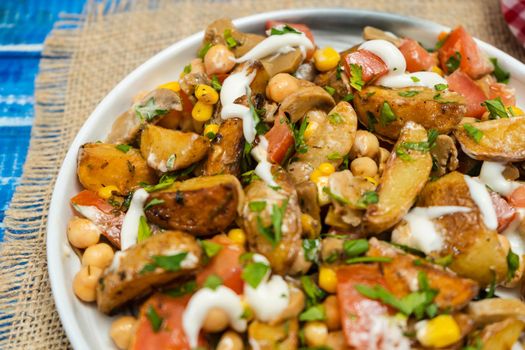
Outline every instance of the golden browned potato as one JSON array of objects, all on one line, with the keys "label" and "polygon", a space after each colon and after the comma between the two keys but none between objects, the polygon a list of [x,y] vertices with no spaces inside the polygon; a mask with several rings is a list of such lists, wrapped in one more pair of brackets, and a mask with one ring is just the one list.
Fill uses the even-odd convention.
[{"label": "golden browned potato", "polygon": [[154,124],[163,118],[170,119],[173,127],[177,126],[178,122],[182,117],[182,103],[178,93],[170,89],[159,88],[152,91],[142,98],[140,102],[136,103],[127,111],[118,117],[113,124],[112,129],[106,140],[107,143],[132,143],[142,128],[140,126],[146,123]]},{"label": "golden browned potato", "polygon": [[172,171],[185,168],[194,163],[197,162],[206,156],[209,146],[209,139],[195,133],[171,130],[152,125],[148,125],[143,131],[141,136],[140,149],[142,156],[146,159],[149,166],[162,172]]},{"label": "golden browned potato", "polygon": [[315,78],[314,83],[319,86],[324,87],[328,86],[334,89],[332,96],[336,102],[340,101],[352,92],[351,88],[348,82],[348,78],[342,73],[338,73],[338,69],[337,67],[333,69],[319,74]]},{"label": "golden browned potato", "polygon": [[502,321],[507,318],[516,318],[525,321],[525,305],[521,300],[515,299],[511,299],[491,298],[477,301],[470,303],[467,310],[469,315],[479,325],[485,325],[490,323]]},{"label": "golden browned potato", "polygon": [[284,113],[288,115],[293,124],[303,118],[309,111],[317,110],[327,112],[335,106],[335,103],[331,95],[324,89],[318,86],[306,86],[300,88],[295,92],[287,96],[282,102],[279,111],[282,115]]},{"label": "golden browned potato", "polygon": [[116,186],[119,194],[124,195],[126,194],[141,182],[152,183],[156,183],[156,176],[153,170],[149,168],[146,162],[142,157],[137,149],[131,148],[127,149],[126,147],[119,149],[118,145],[101,143],[89,143],[82,146],[79,151],[78,160],[77,172],[80,183],[88,190],[97,191],[106,186]]},{"label": "golden browned potato", "polygon": [[239,180],[234,175],[218,175],[214,176],[205,176],[193,178],[182,182],[176,182],[165,190],[151,193],[147,202],[155,199],[163,202],[145,209],[145,213],[149,221],[165,229],[183,230],[196,236],[214,234],[224,231],[236,218],[239,209],[243,202],[244,194]]},{"label": "golden browned potato", "polygon": [[[288,174],[282,168],[272,167],[273,178],[280,188],[274,190],[261,180],[254,180],[245,190],[246,196],[242,211],[243,227],[246,233],[248,243],[251,251],[257,252],[265,256],[270,261],[273,271],[282,275],[288,272],[302,249],[300,210],[296,191]],[[274,226],[272,217],[280,217]]]},{"label": "golden browned potato", "polygon": [[181,276],[193,272],[199,266],[202,253],[200,246],[193,237],[180,231],[167,231],[155,235],[140,243],[124,251],[117,253],[111,266],[106,269],[97,286],[97,301],[98,309],[104,313],[109,313],[135,298],[145,295],[151,291],[153,287],[160,286]]},{"label": "golden browned potato", "polygon": [[482,346],[481,350],[510,350],[518,340],[525,327],[525,322],[512,318],[508,318],[502,321],[488,325],[480,332],[479,336]]},{"label": "golden browned potato", "polygon": [[[369,240],[370,248],[366,255],[376,257],[380,256],[393,258],[391,262],[383,264],[382,268],[384,277],[388,287],[396,296],[403,296],[412,293],[413,281],[418,281],[418,272],[424,272],[428,279],[430,287],[439,291],[436,297],[435,301],[439,308],[443,309],[460,310],[470,302],[478,293],[478,286],[476,282],[469,279],[458,277],[455,273],[444,269],[437,265],[432,264],[416,256],[407,253],[383,241],[373,238]],[[417,265],[413,262],[420,261]]]},{"label": "golden browned potato", "polygon": [[407,122],[401,131],[399,139],[391,153],[379,182],[378,197],[378,203],[368,206],[364,221],[366,229],[371,233],[379,233],[394,227],[408,211],[413,204],[417,196],[427,181],[432,167],[432,160],[429,152],[406,148],[404,147],[411,144],[427,142],[427,132],[423,127],[413,122]]},{"label": "golden browned potato", "polygon": [[208,157],[204,166],[204,175],[231,174],[236,176],[240,176],[240,165],[242,157],[244,144],[244,140],[242,120],[235,118],[226,120],[222,123],[209,151]]},{"label": "golden browned potato", "polygon": [[[455,92],[437,92],[433,89],[418,87],[414,87],[399,89],[392,89],[376,86],[370,86],[355,94],[354,104],[359,119],[368,129],[385,138],[394,141],[398,138],[402,128],[409,120],[421,125],[427,129],[435,128],[441,133],[448,133],[459,123],[466,110],[462,97]],[[389,105],[394,116],[389,115],[384,109],[385,102]],[[414,90],[417,94],[410,96],[401,96],[414,93],[409,92]],[[438,94],[440,98],[435,98]]]},{"label": "golden browned potato", "polygon": [[490,284],[495,279],[497,283],[505,280],[508,268],[506,258],[507,252],[500,243],[497,231],[487,229],[484,224],[482,215],[472,198],[463,174],[452,172],[433,182],[429,182],[421,192],[417,205],[421,207],[440,206],[463,206],[471,209],[471,212],[460,212],[452,214],[433,220],[438,231],[443,236],[445,243],[445,248],[436,253],[441,257],[452,255],[453,259],[450,268],[461,276],[467,277],[475,280],[483,286]]},{"label": "golden browned potato", "polygon": [[[471,157],[480,160],[507,162],[516,162],[525,160],[525,116],[506,118],[458,125],[454,133],[464,152]],[[467,129],[470,129],[470,135]]]},{"label": "golden browned potato", "polygon": [[253,321],[248,328],[248,336],[249,342],[252,346],[254,348],[262,350],[294,350],[298,348],[298,333],[299,327],[297,319],[290,319],[278,325],[271,325],[257,321]]}]

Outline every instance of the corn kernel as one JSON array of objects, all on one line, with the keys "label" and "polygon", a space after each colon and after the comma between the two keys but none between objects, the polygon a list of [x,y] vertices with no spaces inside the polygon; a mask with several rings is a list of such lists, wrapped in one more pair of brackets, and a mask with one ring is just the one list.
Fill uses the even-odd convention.
[{"label": "corn kernel", "polygon": [[333,164],[325,162],[326,163],[321,163],[318,168],[321,173],[326,176],[330,175],[335,172],[335,168]]},{"label": "corn kernel", "polygon": [[308,237],[315,238],[314,236],[316,235],[316,230],[314,226],[314,219],[310,215],[303,213],[301,215],[301,221],[302,231],[304,235],[305,233]]},{"label": "corn kernel", "polygon": [[314,122],[309,122],[304,132],[303,137],[306,139],[310,138],[315,132],[318,127],[318,123]]},{"label": "corn kernel", "polygon": [[439,348],[451,345],[457,342],[461,339],[461,332],[457,323],[451,315],[440,315],[428,321],[421,321],[416,324],[417,336],[418,341],[425,347],[435,347]]},{"label": "corn kernel", "polygon": [[219,125],[217,124],[209,124],[205,126],[203,133],[204,136],[208,136],[210,138],[214,138],[216,134],[217,134],[219,129]]},{"label": "corn kernel", "polygon": [[208,120],[212,117],[213,111],[213,106],[211,105],[206,104],[200,101],[198,101],[194,106],[192,110],[192,116],[195,120],[200,122],[204,122]]},{"label": "corn kernel", "polygon": [[431,68],[432,72],[439,74],[441,76],[445,75],[444,74],[444,73],[438,66],[434,66]]},{"label": "corn kernel", "polygon": [[511,106],[510,109],[511,114],[514,116],[521,116],[525,114],[523,110],[516,106]]},{"label": "corn kernel", "polygon": [[110,185],[111,186],[106,186],[99,189],[98,192],[98,196],[104,199],[109,199],[113,194],[113,192],[118,192],[118,188],[116,186]]},{"label": "corn kernel", "polygon": [[244,245],[246,240],[246,236],[243,230],[239,228],[235,228],[237,229],[232,229],[228,232],[228,236],[230,240],[239,245]]},{"label": "corn kernel", "polygon": [[336,50],[331,47],[326,47],[322,49],[316,50],[313,56],[315,66],[319,71],[324,72],[332,69],[336,67],[340,60],[340,55]]},{"label": "corn kernel", "polygon": [[310,180],[315,183],[318,183],[320,178],[324,176],[324,174],[318,169],[314,169],[310,176]]},{"label": "corn kernel", "polygon": [[318,201],[320,206],[323,206],[331,203],[331,199],[327,192],[324,188],[329,188],[329,176],[326,176],[322,175],[317,177],[315,183],[317,187],[318,197]]},{"label": "corn kernel", "polygon": [[195,97],[200,101],[207,104],[212,105],[217,103],[219,98],[217,91],[210,86],[208,85],[200,84],[196,86],[195,93]]},{"label": "corn kernel", "polygon": [[179,92],[180,90],[180,86],[179,82],[175,81],[171,82],[170,82],[163,84],[160,85],[156,88],[162,88],[171,90],[175,92]]},{"label": "corn kernel", "polygon": [[337,288],[337,277],[336,273],[333,269],[326,267],[321,267],[319,271],[319,286],[324,290],[330,293],[335,293]]}]

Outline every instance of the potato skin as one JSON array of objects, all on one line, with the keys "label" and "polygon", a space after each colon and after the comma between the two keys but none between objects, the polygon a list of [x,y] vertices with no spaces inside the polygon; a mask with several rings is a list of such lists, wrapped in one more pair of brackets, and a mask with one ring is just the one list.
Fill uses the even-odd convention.
[{"label": "potato skin", "polygon": [[511,349],[512,347],[518,340],[525,327],[525,323],[523,321],[513,318],[508,318],[502,321],[488,325],[480,332],[479,337],[483,345],[482,350],[504,350]]},{"label": "potato skin", "polygon": [[117,149],[117,145],[101,143],[89,143],[82,146],[79,151],[77,168],[77,172],[80,183],[88,190],[97,191],[103,187],[112,185],[117,187],[119,194],[124,195],[128,193],[141,182],[152,183],[156,183],[156,176],[154,172],[147,164],[140,154],[138,150],[131,148],[126,153]]},{"label": "potato skin", "polygon": [[216,176],[192,178],[183,182],[174,183],[171,187],[163,191],[150,193],[147,202],[154,199],[163,200],[164,202],[146,209],[145,213],[149,221],[165,229],[182,230],[196,236],[210,235],[224,231],[237,217],[239,207],[244,195],[240,184],[237,178],[231,175],[216,175]]},{"label": "potato skin", "polygon": [[[202,251],[200,246],[192,236],[180,231],[167,231],[156,235],[114,256],[120,261],[115,268],[111,266],[106,269],[97,287],[97,305],[99,310],[104,313],[110,313],[132,299],[145,295],[151,291],[154,287],[159,286],[173,280],[178,277],[192,272],[200,266]],[[188,255],[181,265],[181,269],[177,271],[168,271],[158,268],[149,272],[142,272],[143,267],[152,262],[152,256],[166,256],[173,255],[188,251]]]},{"label": "potato skin", "polygon": [[[171,130],[152,125],[147,125],[144,129],[141,135],[140,150],[142,155],[147,161],[149,166],[162,172],[171,171],[185,168],[205,157],[209,147],[209,139],[195,133]],[[168,160],[174,155],[175,159],[171,167],[168,166]]]},{"label": "potato skin", "polygon": [[204,175],[232,174],[238,177],[240,174],[240,166],[244,144],[244,137],[243,133],[242,120],[237,118],[225,120],[220,126],[219,130],[208,153],[208,157],[204,166]]},{"label": "potato skin", "polygon": [[378,192],[379,201],[375,204],[369,205],[364,218],[365,227],[368,232],[374,234],[380,233],[389,229],[399,222],[408,211],[415,201],[417,196],[427,181],[432,167],[432,160],[429,152],[410,150],[405,150],[411,160],[403,160],[397,155],[395,150],[405,142],[427,142],[427,132],[423,127],[413,122],[408,122],[401,131],[399,139],[390,155],[380,181]]},{"label": "potato skin", "polygon": [[[376,86],[370,86],[355,94],[354,105],[360,122],[370,130],[387,139],[394,141],[399,137],[400,131],[407,121],[412,121],[421,125],[427,129],[436,128],[440,134],[445,134],[453,130],[462,118],[466,110],[462,97],[456,93],[450,92],[441,92],[439,101],[434,98],[439,92],[428,88],[414,87],[398,89],[392,89]],[[381,123],[381,110],[385,101],[389,104],[397,119],[389,123]],[[419,91],[417,95],[410,97],[403,97],[398,94],[407,91]],[[446,104],[440,101],[447,101]]]},{"label": "potato skin", "polygon": [[439,252],[440,256],[453,255],[453,262],[449,267],[461,276],[473,279],[483,286],[490,284],[495,277],[496,282],[501,282],[506,278],[507,270],[506,252],[499,242],[497,231],[493,231],[486,228],[483,222],[483,218],[477,206],[471,197],[469,189],[464,179],[464,175],[457,172],[452,172],[433,182],[429,182],[421,192],[417,205],[422,207],[437,206],[462,206],[471,208],[470,212],[447,215],[435,220],[436,228],[443,235],[445,242],[445,248]]},{"label": "potato skin", "polygon": [[479,130],[484,134],[478,143],[468,135],[462,124],[458,125],[454,133],[464,152],[471,157],[478,160],[505,162],[516,162],[525,160],[525,116],[483,121],[472,124],[470,124]]}]

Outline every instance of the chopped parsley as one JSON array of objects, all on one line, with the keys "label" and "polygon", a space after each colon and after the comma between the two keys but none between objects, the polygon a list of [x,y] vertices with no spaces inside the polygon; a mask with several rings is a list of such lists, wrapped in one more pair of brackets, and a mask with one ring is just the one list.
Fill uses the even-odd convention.
[{"label": "chopped parsley", "polygon": [[375,130],[375,124],[377,124],[377,120],[372,112],[368,111],[367,114],[367,128],[370,132],[374,132]]},{"label": "chopped parsley", "polygon": [[167,174],[162,175],[160,179],[158,184],[154,185],[149,185],[146,183],[140,183],[140,186],[144,188],[148,192],[154,192],[160,190],[165,189],[169,187],[178,179],[186,176],[192,173],[195,168],[197,164],[196,163],[185,169]]},{"label": "chopped parsley", "polygon": [[191,294],[197,289],[197,285],[195,280],[191,280],[175,288],[170,289],[163,292],[163,293],[168,295],[172,297],[179,297],[184,295]]},{"label": "chopped parsley", "polygon": [[493,64],[494,68],[493,74],[498,82],[507,84],[509,81],[510,77],[510,73],[502,69],[498,62],[497,58],[490,58],[490,60]]},{"label": "chopped parsley", "polygon": [[316,262],[318,261],[318,253],[321,247],[321,244],[319,239],[303,239],[302,243],[302,247],[304,252],[304,255],[307,261]]},{"label": "chopped parsley", "polygon": [[356,206],[361,209],[366,209],[370,204],[374,204],[378,202],[379,200],[378,194],[374,191],[366,191],[357,202]]},{"label": "chopped parsley", "polygon": [[154,332],[155,333],[157,333],[160,329],[163,323],[163,318],[159,316],[159,315],[156,311],[153,305],[150,305],[146,312],[146,316],[149,321]]},{"label": "chopped parsley", "polygon": [[342,98],[342,101],[349,102],[353,100],[354,99],[354,95],[351,93],[350,93],[346,95]]},{"label": "chopped parsley", "polygon": [[150,97],[145,104],[140,104],[136,105],[135,109],[135,113],[141,121],[152,121],[155,117],[167,114],[169,110],[159,108],[155,103],[154,97]]},{"label": "chopped parsley", "polygon": [[492,119],[509,118],[509,115],[500,97],[498,97],[490,100],[486,100],[482,105],[486,107],[490,114],[488,118]]},{"label": "chopped parsley", "polygon": [[229,29],[225,29],[223,35],[226,43],[228,47],[229,48],[231,49],[236,47],[239,43],[233,38],[231,31],[231,29],[227,28]]},{"label": "chopped parsley", "polygon": [[409,90],[407,91],[402,91],[398,93],[399,96],[404,97],[412,97],[420,93],[420,91],[414,90]]},{"label": "chopped parsley", "polygon": [[328,119],[330,123],[334,125],[338,125],[342,123],[344,119],[343,118],[339,113],[332,113],[328,115]]},{"label": "chopped parsley", "polygon": [[186,252],[176,254],[172,255],[158,255],[152,256],[152,262],[145,265],[142,269],[140,273],[152,272],[157,268],[161,268],[166,271],[175,272],[181,270],[181,264],[189,253]]},{"label": "chopped parsley", "polygon": [[359,91],[361,91],[365,84],[362,77],[362,68],[360,65],[354,64],[350,64],[350,85],[354,88]]},{"label": "chopped parsley", "polygon": [[205,288],[208,288],[212,290],[215,290],[224,283],[221,277],[215,274],[210,274],[212,275],[209,275],[203,284],[204,289]]},{"label": "chopped parsley", "polygon": [[198,57],[202,59],[204,58],[206,54],[213,45],[209,42],[206,42],[198,52]]},{"label": "chopped parsley", "polygon": [[370,257],[366,256],[364,257],[358,257],[352,258],[345,260],[346,264],[368,263],[379,262],[384,263],[388,263],[392,261],[392,258],[386,257]]},{"label": "chopped parsley", "polygon": [[335,94],[336,90],[336,89],[332,87],[327,85],[328,86],[324,86],[325,91],[329,92],[327,93],[333,96]]},{"label": "chopped parsley", "polygon": [[448,38],[448,35],[445,36],[440,40],[436,42],[435,49],[437,50],[441,48]]},{"label": "chopped parsley", "polygon": [[326,319],[326,315],[324,306],[322,304],[318,304],[313,306],[312,306],[307,309],[299,315],[299,320],[302,321],[322,321]]},{"label": "chopped parsley", "polygon": [[336,78],[337,80],[341,80],[341,75],[343,71],[344,70],[342,65],[340,64],[338,64],[336,68]]},{"label": "chopped parsley", "polygon": [[151,207],[157,205],[163,204],[166,202],[163,199],[153,198],[150,202],[145,205],[147,206],[144,206],[144,210],[146,210]]},{"label": "chopped parsley", "polygon": [[343,158],[343,156],[341,156],[338,152],[334,152],[330,154],[327,157],[328,160],[338,160]]},{"label": "chopped parsley", "polygon": [[223,246],[220,244],[213,242],[209,240],[201,240],[200,243],[204,251],[204,252],[208,258],[211,258],[215,256],[222,250]]},{"label": "chopped parsley", "polygon": [[322,190],[325,193],[331,198],[343,205],[347,205],[351,203],[345,198],[339,195],[332,192],[329,187],[323,187]]},{"label": "chopped parsley", "polygon": [[356,239],[352,240],[345,240],[343,243],[343,249],[345,253],[346,256],[350,258],[356,257],[363,254],[367,252],[369,248],[369,244],[367,240],[365,239]]},{"label": "chopped parsley", "polygon": [[189,65],[186,65],[183,69],[184,74],[189,74],[191,72],[192,68],[191,64],[187,64]]},{"label": "chopped parsley", "polygon": [[259,176],[256,175],[254,170],[250,170],[246,172],[241,174],[241,179],[244,185],[247,185],[256,180],[260,179]]},{"label": "chopped parsley", "polygon": [[254,123],[257,134],[258,135],[263,135],[267,132],[268,132],[270,128],[268,126],[263,120],[262,121],[260,116],[264,114],[264,110],[260,110],[256,109],[251,100],[251,95],[249,89],[247,87],[246,92],[248,104]]},{"label": "chopped parsley", "polygon": [[257,287],[261,282],[270,270],[269,266],[263,263],[259,262],[253,262],[244,267],[241,277],[245,282],[253,288],[257,288]]},{"label": "chopped parsley", "polygon": [[421,142],[414,142],[406,141],[408,142],[403,142],[396,147],[396,155],[400,158],[405,161],[411,161],[412,159],[407,151],[412,150],[423,152],[429,152],[435,145],[436,140],[439,135],[438,131],[435,129],[429,129],[427,136],[427,141]]},{"label": "chopped parsley", "polygon": [[213,75],[211,81],[211,85],[213,88],[214,89],[219,92],[222,88],[222,86],[218,79],[216,75]]},{"label": "chopped parsley", "polygon": [[382,106],[380,113],[380,125],[384,127],[397,119],[396,115],[394,113],[391,108],[389,104],[385,101]]},{"label": "chopped parsley", "polygon": [[145,240],[150,237],[151,237],[152,233],[150,228],[145,217],[142,215],[139,219],[138,233],[137,240],[139,243]]},{"label": "chopped parsley", "polygon": [[174,167],[176,159],[176,154],[171,154],[168,158],[166,162],[166,167],[168,170],[172,170]]},{"label": "chopped parsley", "polygon": [[275,35],[294,34],[301,34],[301,32],[286,24],[287,25],[282,26],[282,28],[271,28],[270,35]]},{"label": "chopped parsley", "polygon": [[519,256],[512,251],[510,248],[506,259],[507,260],[508,270],[507,279],[510,280],[513,278],[516,272],[519,268],[520,263]]},{"label": "chopped parsley", "polygon": [[405,149],[400,145],[395,148],[395,152],[398,157],[404,161],[412,161],[413,159]]},{"label": "chopped parsley", "polygon": [[449,57],[445,64],[448,73],[451,73],[458,69],[460,65],[462,57],[460,53],[461,52],[456,51],[453,55]]},{"label": "chopped parsley", "polygon": [[298,128],[294,128],[293,131],[295,143],[295,149],[297,153],[299,153],[303,154],[307,152],[308,148],[308,146],[307,146],[304,138],[304,134],[307,128],[309,123],[308,122],[307,117],[304,117],[301,122],[301,123]]},{"label": "chopped parsley", "polygon": [[320,300],[324,298],[326,294],[323,290],[319,288],[310,276],[302,276],[300,279],[302,287],[307,297],[307,306],[312,306],[318,304]]},{"label": "chopped parsley", "polygon": [[434,85],[435,90],[438,91],[442,91],[447,89],[448,87],[448,85],[447,84],[443,84],[442,83]]},{"label": "chopped parsley", "polygon": [[132,147],[126,144],[120,144],[116,146],[115,146],[118,150],[124,153],[127,153],[131,148]]},{"label": "chopped parsley", "polygon": [[410,79],[414,82],[420,82],[420,79],[418,77],[414,76],[410,76]]},{"label": "chopped parsley", "polygon": [[280,207],[276,204],[272,204],[271,221],[271,225],[265,227],[262,222],[260,216],[257,216],[257,228],[260,234],[264,236],[267,240],[271,242],[273,247],[275,247],[282,237],[282,224],[288,203],[288,199],[284,199]]},{"label": "chopped parsley", "polygon": [[463,124],[463,127],[469,137],[475,141],[478,144],[483,136],[483,132],[471,124]]},{"label": "chopped parsley", "polygon": [[250,211],[255,212],[262,212],[266,207],[266,202],[264,201],[253,201],[249,203],[249,207]]}]

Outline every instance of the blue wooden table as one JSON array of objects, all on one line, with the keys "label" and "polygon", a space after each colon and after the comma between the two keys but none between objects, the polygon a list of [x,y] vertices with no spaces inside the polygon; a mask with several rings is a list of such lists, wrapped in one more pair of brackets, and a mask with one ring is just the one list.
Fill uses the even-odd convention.
[{"label": "blue wooden table", "polygon": [[3,241],[3,226],[4,212],[8,207],[14,191],[20,179],[28,148],[33,118],[34,88],[34,80],[37,73],[43,42],[61,12],[80,13],[86,0],[0,0],[0,241]]}]

